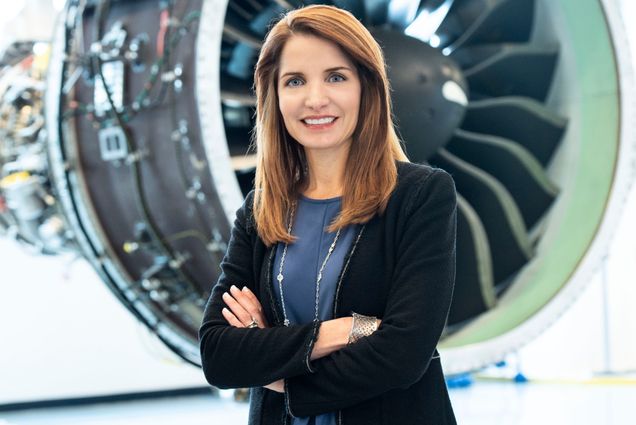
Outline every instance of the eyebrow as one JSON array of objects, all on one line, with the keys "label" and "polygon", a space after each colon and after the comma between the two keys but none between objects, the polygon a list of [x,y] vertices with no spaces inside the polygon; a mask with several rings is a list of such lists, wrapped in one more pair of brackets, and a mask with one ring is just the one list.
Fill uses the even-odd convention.
[{"label": "eyebrow", "polygon": [[[349,67],[345,66],[339,66],[335,67],[329,68],[324,71],[324,73],[332,72],[342,70],[347,70],[351,72],[353,72]],[[282,79],[287,76],[292,75],[303,75],[303,72],[291,71],[283,74],[279,77],[279,80]]]}]

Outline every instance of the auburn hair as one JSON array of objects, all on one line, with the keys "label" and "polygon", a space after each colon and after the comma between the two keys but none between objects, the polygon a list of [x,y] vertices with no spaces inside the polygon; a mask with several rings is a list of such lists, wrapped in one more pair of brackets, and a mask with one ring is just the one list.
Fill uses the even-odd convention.
[{"label": "auburn hair", "polygon": [[254,87],[257,99],[256,120],[253,137],[256,147],[257,160],[253,206],[254,218],[259,236],[267,246],[280,242],[292,243],[296,238],[288,233],[287,224],[289,210],[308,183],[306,158],[303,146],[291,137],[287,131],[279,109],[277,86],[280,58],[285,43],[296,34],[315,36],[333,43],[355,64],[361,87],[359,118],[352,136],[352,141],[347,160],[340,213],[328,227],[329,233],[350,224],[368,222],[376,213],[383,214],[397,181],[396,160],[408,161],[394,127],[391,108],[390,89],[382,50],[368,30],[350,13],[332,6],[313,5],[288,12],[270,29],[261,48],[254,75]]}]

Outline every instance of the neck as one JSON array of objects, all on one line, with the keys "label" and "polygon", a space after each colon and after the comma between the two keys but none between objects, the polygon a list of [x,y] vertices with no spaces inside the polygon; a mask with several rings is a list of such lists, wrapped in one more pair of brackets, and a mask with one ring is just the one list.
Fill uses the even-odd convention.
[{"label": "neck", "polygon": [[348,148],[344,153],[341,151],[336,152],[315,150],[306,150],[306,156],[308,164],[308,186],[302,191],[305,196],[316,199],[327,199],[343,195],[345,171],[348,151]]}]

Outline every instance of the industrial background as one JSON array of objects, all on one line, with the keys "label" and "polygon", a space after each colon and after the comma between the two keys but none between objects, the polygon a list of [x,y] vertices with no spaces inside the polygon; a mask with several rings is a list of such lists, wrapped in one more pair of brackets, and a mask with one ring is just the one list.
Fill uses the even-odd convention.
[{"label": "industrial background", "polygon": [[[200,371],[196,335],[205,301],[218,275],[235,212],[250,188],[254,171],[254,152],[249,149],[254,107],[251,76],[261,42],[273,18],[302,3],[291,0],[59,0],[27,0],[2,5],[0,45],[0,424],[247,423],[246,391],[221,391],[208,387]],[[459,424],[631,424],[636,422],[636,284],[636,59],[636,4],[629,0],[337,0],[330,3],[352,11],[384,47],[393,91],[395,114],[410,160],[442,167],[454,176],[458,192],[457,280],[454,298],[440,350]]]}]

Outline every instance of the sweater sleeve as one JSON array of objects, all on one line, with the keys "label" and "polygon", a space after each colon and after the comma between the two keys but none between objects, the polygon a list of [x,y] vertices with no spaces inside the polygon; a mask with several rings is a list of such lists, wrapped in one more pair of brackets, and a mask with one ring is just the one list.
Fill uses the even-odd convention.
[{"label": "sweater sleeve", "polygon": [[313,372],[309,364],[310,354],[316,339],[321,322],[286,327],[254,328],[239,328],[231,326],[221,314],[222,307],[227,307],[222,299],[222,294],[229,291],[230,285],[247,286],[254,291],[253,258],[253,239],[249,232],[256,232],[253,228],[249,230],[248,218],[253,200],[253,190],[246,198],[245,203],[237,212],[226,254],[221,263],[221,274],[207,302],[199,334],[200,349],[202,368],[207,381],[212,385],[222,389],[264,386],[282,378]]},{"label": "sweater sleeve", "polygon": [[295,417],[312,416],[348,407],[396,388],[407,388],[419,380],[427,370],[446,322],[451,302],[455,277],[456,246],[456,194],[453,179],[445,171],[436,169],[422,184],[413,201],[397,245],[397,260],[384,316],[378,330],[371,335],[313,362],[315,373],[297,376],[285,380],[285,399],[288,412]]}]

